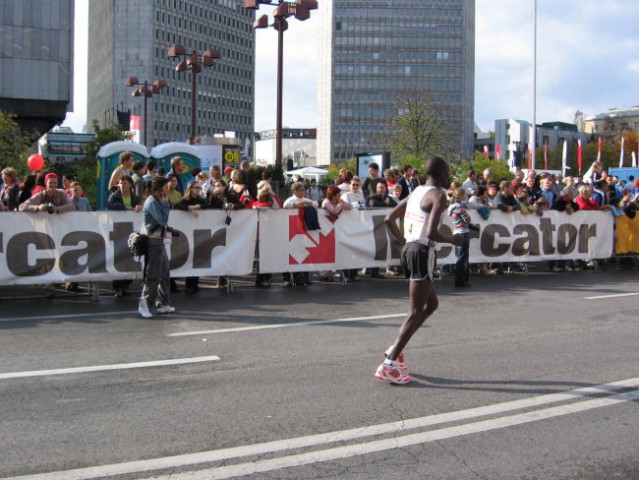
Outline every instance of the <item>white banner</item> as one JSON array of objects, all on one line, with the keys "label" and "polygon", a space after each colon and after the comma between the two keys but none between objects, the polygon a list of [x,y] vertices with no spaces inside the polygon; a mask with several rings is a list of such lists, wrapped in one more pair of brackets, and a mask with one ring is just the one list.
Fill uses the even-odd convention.
[{"label": "white banner", "polygon": [[[3,212],[0,216],[0,280],[4,284],[27,284],[141,278],[141,264],[129,254],[126,243],[130,233],[140,227],[143,214],[131,212],[80,212],[52,215],[41,213]],[[396,242],[392,242],[383,221],[389,209],[379,209],[343,212],[335,223],[330,220],[325,210],[318,210],[320,230],[307,232],[297,209],[259,210],[259,266],[262,273],[348,269],[399,264],[400,247]],[[492,211],[488,221],[484,221],[471,211],[472,220],[481,227],[480,232],[471,232],[470,262],[532,262],[561,259],[578,259],[609,258],[613,250],[613,215],[609,212],[578,212],[571,215],[549,210],[542,216]],[[258,226],[258,210],[232,211],[230,225],[226,225],[227,213],[217,210],[200,210],[198,219],[188,212],[171,211],[169,224],[184,233],[167,246],[173,276],[246,275],[252,273]],[[439,264],[455,263],[454,247],[441,244],[438,256]],[[450,220],[447,216],[443,218],[443,228],[452,232]]]},{"label": "white banner", "polygon": [[[298,271],[333,270],[393,265],[399,263],[400,248],[387,234],[383,221],[388,209],[343,212],[335,223],[329,220],[324,210],[318,210],[321,230],[307,232],[296,210],[268,210],[260,212],[259,236],[260,240],[259,255],[260,272],[267,273]],[[494,210],[487,221],[482,220],[476,213],[471,211],[472,221],[480,226],[480,232],[471,232],[470,263],[493,262],[533,262],[562,259],[576,259],[607,258],[611,256],[613,247],[613,215],[609,212],[580,212],[570,215],[554,211],[546,211],[542,217],[535,215],[523,215],[518,212],[506,213]],[[451,245],[441,244],[438,251],[438,264],[455,263],[454,249]],[[442,219],[442,227],[447,233],[452,233],[452,223],[447,216]]]},{"label": "white banner", "polygon": [[[7,212],[0,214],[0,280],[4,284],[27,284],[69,281],[103,281],[107,280],[141,278],[142,263],[128,253],[127,240],[130,233],[141,228],[142,212],[72,212],[59,215],[39,213]],[[169,224],[183,233],[167,247],[174,276],[245,275],[252,272],[257,228],[257,212],[251,210],[231,211],[231,225],[226,225],[226,213],[218,210],[203,210],[196,219],[191,213],[176,210],[170,213]]]}]

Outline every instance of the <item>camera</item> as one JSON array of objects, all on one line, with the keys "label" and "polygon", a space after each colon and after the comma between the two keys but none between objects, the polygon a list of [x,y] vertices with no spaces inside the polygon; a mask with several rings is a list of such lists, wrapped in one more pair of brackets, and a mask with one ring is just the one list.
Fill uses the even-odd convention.
[{"label": "camera", "polygon": [[477,233],[480,229],[480,226],[476,224],[470,224],[468,228],[472,231],[477,231]]},{"label": "camera", "polygon": [[180,231],[169,226],[166,226],[165,231],[169,233],[174,237],[178,237],[182,234],[181,233]]},{"label": "camera", "polygon": [[227,211],[227,217],[226,215],[225,223],[227,226],[231,224],[232,219],[230,215],[230,213],[229,215]]},{"label": "camera", "polygon": [[46,204],[46,209],[49,214],[53,214],[55,211],[55,205],[49,202],[49,203]]}]

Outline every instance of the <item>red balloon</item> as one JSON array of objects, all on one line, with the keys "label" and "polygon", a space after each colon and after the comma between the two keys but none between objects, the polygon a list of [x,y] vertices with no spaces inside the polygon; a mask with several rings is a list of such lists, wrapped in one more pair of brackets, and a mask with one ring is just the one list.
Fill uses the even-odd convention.
[{"label": "red balloon", "polygon": [[37,171],[41,170],[44,166],[45,165],[45,161],[43,157],[41,155],[37,154],[33,154],[28,157],[27,166],[33,171]]}]

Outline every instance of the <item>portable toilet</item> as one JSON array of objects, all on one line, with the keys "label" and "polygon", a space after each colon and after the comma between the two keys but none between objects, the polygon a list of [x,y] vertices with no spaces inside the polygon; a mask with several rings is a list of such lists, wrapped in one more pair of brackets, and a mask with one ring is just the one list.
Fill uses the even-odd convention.
[{"label": "portable toilet", "polygon": [[181,157],[184,163],[184,168],[182,172],[178,172],[181,179],[185,186],[192,177],[190,172],[192,168],[197,167],[201,168],[201,156],[197,148],[189,144],[181,142],[170,142],[158,145],[152,148],[150,152],[151,157],[157,160],[157,166],[164,168],[167,173],[171,170],[171,161],[173,157],[177,156]]},{"label": "portable toilet", "polygon": [[108,188],[109,181],[112,173],[119,164],[119,156],[122,152],[129,151],[134,155],[136,161],[148,161],[149,154],[145,146],[137,143],[126,141],[117,141],[103,145],[98,152],[97,157],[98,164],[97,207],[98,210],[104,210],[110,192]]}]

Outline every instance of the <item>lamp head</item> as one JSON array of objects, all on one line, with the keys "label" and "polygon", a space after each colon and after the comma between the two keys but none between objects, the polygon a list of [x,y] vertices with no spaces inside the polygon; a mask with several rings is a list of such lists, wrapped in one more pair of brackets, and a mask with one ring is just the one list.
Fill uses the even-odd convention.
[{"label": "lamp head", "polygon": [[168,53],[168,57],[170,58],[174,58],[180,56],[187,55],[186,49],[184,46],[177,44],[170,46]]},{"label": "lamp head", "polygon": [[267,15],[263,15],[253,23],[253,27],[254,29],[263,28],[267,28],[268,26],[268,17]]},{"label": "lamp head", "polygon": [[137,77],[128,77],[125,81],[125,86],[134,86],[139,84],[139,81]]},{"label": "lamp head", "polygon": [[187,70],[188,69],[187,64],[188,63],[184,60],[180,61],[175,68],[176,71],[179,72],[183,72]]}]

